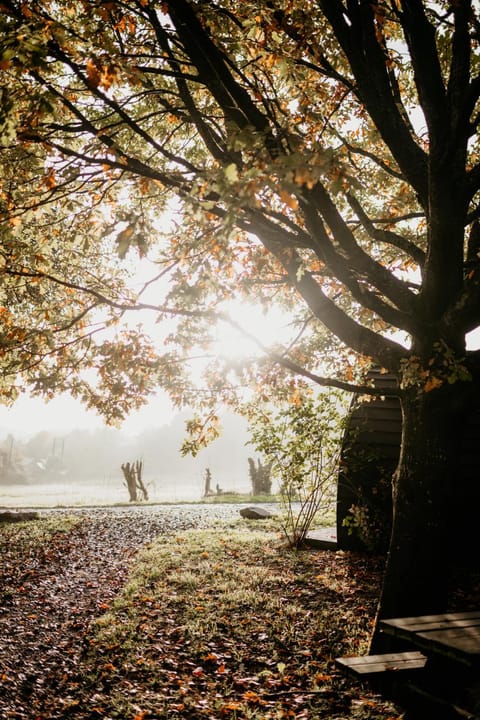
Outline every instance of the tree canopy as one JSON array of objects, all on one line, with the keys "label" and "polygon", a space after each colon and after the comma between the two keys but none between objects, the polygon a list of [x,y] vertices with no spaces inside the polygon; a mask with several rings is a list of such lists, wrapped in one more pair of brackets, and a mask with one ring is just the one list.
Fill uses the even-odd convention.
[{"label": "tree canopy", "polygon": [[[68,317],[47,319],[47,325],[79,327],[80,316],[106,299],[120,310],[133,299],[123,298],[112,273],[106,282],[105,237],[124,256],[132,246],[142,254],[156,243],[160,270],[170,281],[160,310],[184,312],[184,336],[201,331],[198,320],[241,291],[267,303],[282,295],[290,305],[303,301],[302,322],[311,329],[307,351],[298,344],[283,359],[314,373],[325,361],[325,342],[311,341],[318,324],[359,356],[396,372],[407,365],[412,373],[422,374],[427,388],[445,381],[446,372],[466,377],[464,335],[480,324],[477,269],[478,161],[478,19],[469,3],[309,3],[192,3],[178,2],[4,3],[2,21],[2,128],[4,277],[31,296],[55,277],[45,307],[48,314],[53,304]],[[165,234],[157,221],[163,213],[175,211],[177,219]],[[22,296],[22,306],[31,317],[33,297]],[[412,342],[409,352],[394,334],[399,331]]]}]

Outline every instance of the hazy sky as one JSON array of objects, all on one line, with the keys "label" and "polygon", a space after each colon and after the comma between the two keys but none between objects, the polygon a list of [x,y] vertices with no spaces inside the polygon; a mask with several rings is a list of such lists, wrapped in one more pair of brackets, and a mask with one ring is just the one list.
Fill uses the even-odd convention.
[{"label": "hazy sky", "polygon": [[[39,399],[26,396],[20,397],[11,409],[0,404],[0,431],[2,436],[6,433],[11,433],[16,436],[25,435],[29,436],[44,430],[59,433],[66,433],[73,428],[86,429],[96,429],[106,426],[103,420],[95,411],[85,409],[81,403],[67,395],[62,395],[47,403]],[[136,434],[149,427],[158,427],[169,423],[173,415],[172,406],[166,396],[160,394],[146,406],[139,411],[131,414],[120,428],[128,434]]]},{"label": "hazy sky", "polygon": [[[65,434],[74,428],[95,430],[106,426],[103,420],[94,410],[86,410],[82,404],[68,395],[61,395],[47,403],[39,399],[22,395],[11,408],[0,405],[0,441],[7,432],[17,436],[25,435],[29,436],[44,430]],[[125,432],[134,435],[147,428],[160,427],[169,423],[175,413],[166,394],[161,392],[140,410],[130,415],[120,428]],[[217,349],[233,356],[238,353],[240,348],[244,350],[245,340],[241,341],[227,332],[222,338]],[[480,348],[480,328],[470,334],[468,345],[470,349]],[[271,341],[275,335],[281,335],[280,327],[274,324],[270,326],[267,339]],[[250,326],[260,325],[258,315],[253,322],[250,315]],[[261,331],[266,332],[263,321]]]},{"label": "hazy sky", "polygon": [[[31,435],[44,430],[67,434],[72,428],[93,429],[104,427],[105,423],[94,410],[87,411],[81,403],[67,395],[62,395],[45,404],[41,399],[23,396],[10,408],[0,405],[0,438],[10,431],[14,436]],[[280,310],[272,308],[266,313],[257,306],[243,302],[231,301],[228,308],[232,318],[260,340],[267,344],[281,341],[288,342],[291,332],[288,326],[289,318]],[[130,415],[120,428],[129,434],[136,434],[149,427],[158,427],[169,423],[174,413],[172,406],[166,394],[160,391],[144,408]],[[215,332],[212,352],[231,359],[261,354],[259,347],[241,333],[223,322]],[[140,317],[135,314],[131,322],[136,322],[141,319],[147,332],[151,334],[153,339],[161,342],[166,332],[164,326],[155,324],[155,315]]]}]

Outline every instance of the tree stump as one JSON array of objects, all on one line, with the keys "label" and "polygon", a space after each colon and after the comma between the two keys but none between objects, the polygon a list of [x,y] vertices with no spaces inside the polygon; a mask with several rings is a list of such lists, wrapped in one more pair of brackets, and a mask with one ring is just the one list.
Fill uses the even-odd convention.
[{"label": "tree stump", "polygon": [[125,480],[125,484],[128,490],[130,502],[138,502],[138,490],[141,495],[140,500],[148,501],[148,492],[142,480],[143,462],[138,460],[134,463],[127,462],[121,465]]}]

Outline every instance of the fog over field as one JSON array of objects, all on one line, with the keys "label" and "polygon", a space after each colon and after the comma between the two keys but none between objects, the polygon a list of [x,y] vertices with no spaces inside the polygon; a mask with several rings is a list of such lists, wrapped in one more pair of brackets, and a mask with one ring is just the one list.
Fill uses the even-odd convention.
[{"label": "fog over field", "polygon": [[248,435],[245,420],[229,413],[222,420],[224,431],[220,437],[195,457],[181,457],[180,448],[185,435],[185,422],[192,413],[175,414],[162,425],[147,427],[134,433],[130,428],[119,430],[103,427],[77,429],[66,426],[43,430],[39,417],[38,430],[29,432],[4,422],[0,422],[0,505],[9,506],[106,503],[128,501],[128,493],[124,483],[121,464],[143,460],[143,477],[152,501],[175,501],[198,500],[203,496],[206,467],[210,469],[212,478],[211,486],[214,491],[217,485],[224,491],[249,492],[248,457],[257,457],[253,448],[247,445]]}]

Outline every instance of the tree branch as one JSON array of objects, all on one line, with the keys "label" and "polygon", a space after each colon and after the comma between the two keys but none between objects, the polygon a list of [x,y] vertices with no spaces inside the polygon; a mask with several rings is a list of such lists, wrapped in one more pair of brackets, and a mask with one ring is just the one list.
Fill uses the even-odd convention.
[{"label": "tree branch", "polygon": [[425,261],[425,253],[412,242],[403,236],[393,232],[376,228],[373,221],[370,219],[357,199],[352,193],[347,193],[347,200],[359,219],[362,225],[372,239],[383,243],[392,245],[400,249],[408,255],[422,268]]},{"label": "tree branch", "polygon": [[396,104],[387,69],[385,53],[378,43],[372,6],[367,3],[349,3],[347,11],[341,0],[319,0],[319,4],[330,23],[341,46],[347,57],[353,74],[357,82],[358,92],[379,132],[392,153],[403,175],[413,187],[418,196],[423,207],[427,207],[427,156],[415,141],[410,127],[405,121]]},{"label": "tree branch", "polygon": [[352,232],[338,211],[331,198],[321,183],[317,183],[312,190],[304,192],[307,203],[311,202],[318,211],[324,218],[336,240],[346,254],[345,264],[351,264],[359,276],[363,276],[371,285],[375,287],[397,307],[403,312],[411,312],[415,303],[415,297],[408,288],[405,283],[376,261],[359,246]]}]

